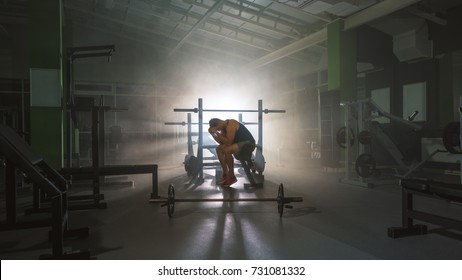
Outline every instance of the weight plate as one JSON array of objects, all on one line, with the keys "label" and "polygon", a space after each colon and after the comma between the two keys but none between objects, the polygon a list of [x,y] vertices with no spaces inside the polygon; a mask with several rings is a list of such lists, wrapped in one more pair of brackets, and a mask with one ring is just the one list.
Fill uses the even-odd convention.
[{"label": "weight plate", "polygon": [[447,151],[453,154],[461,154],[462,152],[460,144],[460,123],[458,122],[452,122],[447,125],[446,126],[443,132],[443,144]]},{"label": "weight plate", "polygon": [[255,156],[254,161],[253,163],[256,171],[260,174],[262,174],[265,168],[265,159],[263,155],[261,153],[257,152]]},{"label": "weight plate", "polygon": [[167,206],[168,214],[169,217],[172,217],[174,213],[175,207],[175,192],[173,184],[170,184],[168,190]]},{"label": "weight plate", "polygon": [[188,177],[196,177],[199,173],[201,169],[202,165],[198,158],[193,155],[187,155],[186,154],[184,163],[185,167],[185,171],[187,172]]},{"label": "weight plate", "polygon": [[282,183],[279,185],[277,199],[278,208],[278,212],[280,216],[281,217],[282,217],[284,208],[284,202],[285,198],[284,197],[284,192],[283,185]]},{"label": "weight plate", "polygon": [[193,166],[192,173],[192,177],[197,177],[199,174],[201,170],[202,166],[202,162],[200,162],[198,158],[194,156],[192,158],[192,168]]},{"label": "weight plate", "polygon": [[[346,127],[341,127],[337,132],[336,137],[336,141],[339,146],[343,148],[346,148]],[[350,127],[350,132],[348,133],[349,141],[349,145],[351,146],[353,145],[355,140],[355,136],[353,131]]]},{"label": "weight plate", "polygon": [[375,158],[372,155],[365,153],[359,156],[356,161],[355,167],[357,174],[361,177],[366,178],[370,177],[375,174],[376,166]]},{"label": "weight plate", "polygon": [[186,171],[188,176],[190,176],[191,172],[191,165],[190,161],[191,155],[185,155],[184,162],[183,161],[185,170]]}]

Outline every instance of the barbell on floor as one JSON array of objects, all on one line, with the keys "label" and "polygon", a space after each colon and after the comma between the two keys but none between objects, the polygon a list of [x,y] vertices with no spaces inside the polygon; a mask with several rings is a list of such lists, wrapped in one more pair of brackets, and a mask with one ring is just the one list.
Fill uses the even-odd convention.
[{"label": "barbell on floor", "polygon": [[168,217],[172,217],[174,213],[175,207],[175,202],[277,202],[279,216],[282,217],[284,208],[292,208],[292,206],[287,204],[294,202],[303,202],[303,197],[285,197],[283,184],[279,185],[277,197],[275,198],[228,198],[230,199],[224,198],[175,198],[175,190],[173,184],[170,184],[168,188],[168,198],[158,198],[149,200],[150,203],[162,203],[161,207],[167,206]]}]

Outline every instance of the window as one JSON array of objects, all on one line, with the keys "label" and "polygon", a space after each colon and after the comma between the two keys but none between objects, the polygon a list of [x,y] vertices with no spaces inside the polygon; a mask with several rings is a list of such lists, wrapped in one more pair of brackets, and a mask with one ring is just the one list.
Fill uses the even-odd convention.
[{"label": "window", "polygon": [[406,119],[416,111],[418,111],[418,113],[412,121],[426,121],[426,82],[420,82],[411,84],[403,85],[403,118]]},{"label": "window", "polygon": [[[390,88],[386,87],[388,88],[385,88],[375,89],[371,91],[371,100],[377,104],[384,112],[390,113]],[[380,123],[388,123],[391,121],[387,118],[383,117],[379,117],[379,118],[374,119]]]}]

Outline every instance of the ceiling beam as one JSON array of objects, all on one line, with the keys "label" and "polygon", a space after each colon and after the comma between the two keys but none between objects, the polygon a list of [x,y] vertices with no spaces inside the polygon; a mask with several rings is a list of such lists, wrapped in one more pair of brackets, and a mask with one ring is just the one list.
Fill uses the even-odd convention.
[{"label": "ceiling beam", "polygon": [[[257,26],[263,28],[269,32],[275,33],[295,39],[300,39],[301,36],[298,34],[302,33],[297,29],[303,29],[303,25],[297,25],[293,23],[272,16],[264,15],[259,12],[249,8],[236,3],[226,2],[221,9],[217,11],[217,13]],[[209,9],[208,5],[191,0],[184,0],[186,3],[200,7],[204,8]],[[277,25],[282,25],[297,31],[290,32],[284,31],[277,28]],[[262,18],[268,21],[272,22],[272,25],[263,24],[259,22],[258,18]],[[239,11],[238,14],[234,14],[231,12],[225,10],[226,7]],[[247,18],[242,16],[242,12],[253,16],[251,18]]]},{"label": "ceiling beam", "polygon": [[448,24],[447,20],[444,19],[437,16],[433,14],[428,13],[420,10],[416,8],[411,7],[407,7],[405,10],[415,15],[425,19],[433,22],[440,25],[444,26]]},{"label": "ceiling beam", "polygon": [[186,41],[206,20],[220,7],[221,7],[223,3],[226,0],[217,0],[213,6],[208,10],[200,20],[196,22],[196,23],[183,37],[177,44],[169,53],[168,56],[172,56]]},{"label": "ceiling beam", "polygon": [[[92,29],[100,32],[108,34],[125,39],[144,44],[154,47],[159,50],[160,49],[166,52],[169,50],[163,44],[159,44],[158,40],[148,39],[146,38],[142,39],[127,35],[120,32],[114,32],[110,31],[106,28],[99,28],[92,25],[81,23],[76,21],[72,23],[88,29]],[[210,51],[223,55],[230,56],[234,58],[243,60],[244,61],[251,61],[251,58],[238,54],[234,53],[221,49],[203,45],[192,42],[187,42],[188,45],[195,46],[200,48],[204,48]],[[180,53],[187,54],[191,53],[179,51]],[[203,59],[206,60],[211,61],[213,60],[207,59]],[[197,55],[196,58],[200,58]]]},{"label": "ceiling beam", "polygon": [[[120,20],[104,15],[67,4],[65,6],[66,9],[71,9],[78,12],[89,15],[111,22],[122,25],[122,26],[149,33],[157,36],[164,37],[169,39],[178,41],[178,37],[171,36],[164,33],[159,32],[154,29],[149,28],[134,24],[130,23],[127,21]],[[204,29],[201,29],[201,31],[215,35],[238,43],[265,51],[269,51],[269,49],[239,40],[235,39],[231,37],[227,37],[222,34]],[[216,51],[216,52],[229,55],[234,57],[237,56],[243,59],[243,56],[239,54],[233,53],[227,51],[219,48],[213,48],[203,44],[193,43],[191,40],[185,43],[188,44],[205,48]],[[254,58],[246,57],[245,60],[249,61]],[[162,44],[158,44],[160,48],[165,49],[165,48]],[[189,23],[182,22],[182,24],[189,25]]]},{"label": "ceiling beam", "polygon": [[344,30],[348,30],[365,24],[374,20],[403,9],[407,7],[421,1],[419,0],[385,0],[365,9],[346,18],[344,25]]},{"label": "ceiling beam", "polygon": [[[397,11],[405,8],[420,1],[421,0],[384,0],[357,13],[349,17],[344,20],[344,30],[346,30],[354,28]],[[324,27],[323,29],[309,35],[291,44],[281,48],[245,65],[244,68],[249,70],[258,68],[273,62],[310,47],[316,44],[327,40],[327,27]]]},{"label": "ceiling beam", "polygon": [[295,53],[299,51],[314,45],[322,42],[326,40],[327,36],[327,29],[325,28],[313,33],[306,37],[291,44],[281,48],[260,58],[249,63],[243,68],[247,69],[255,69],[273,62]]}]

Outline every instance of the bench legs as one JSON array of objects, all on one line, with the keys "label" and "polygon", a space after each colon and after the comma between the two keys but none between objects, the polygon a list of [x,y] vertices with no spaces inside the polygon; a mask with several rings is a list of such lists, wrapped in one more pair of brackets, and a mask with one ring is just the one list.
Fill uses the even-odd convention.
[{"label": "bench legs", "polygon": [[258,188],[263,187],[263,175],[258,175],[252,172],[251,168],[251,164],[252,164],[250,159],[247,160],[240,160],[240,162],[242,166],[249,181],[249,184],[244,184],[245,189],[246,188]]}]

